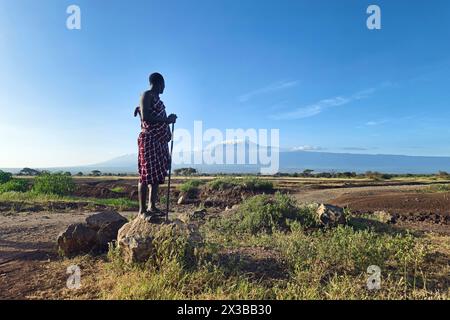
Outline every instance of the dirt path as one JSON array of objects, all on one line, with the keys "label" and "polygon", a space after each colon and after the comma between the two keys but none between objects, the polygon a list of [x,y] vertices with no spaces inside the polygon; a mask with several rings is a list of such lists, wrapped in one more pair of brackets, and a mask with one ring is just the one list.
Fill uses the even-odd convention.
[{"label": "dirt path", "polygon": [[315,190],[310,190],[306,189],[295,193],[293,195],[299,202],[304,203],[309,203],[313,202],[324,203],[330,202],[332,200],[345,195],[353,195],[357,194],[361,197],[376,194],[381,192],[398,193],[413,192],[419,190],[429,188],[425,185],[403,185],[401,186],[368,186],[362,187],[340,188],[335,188]]}]

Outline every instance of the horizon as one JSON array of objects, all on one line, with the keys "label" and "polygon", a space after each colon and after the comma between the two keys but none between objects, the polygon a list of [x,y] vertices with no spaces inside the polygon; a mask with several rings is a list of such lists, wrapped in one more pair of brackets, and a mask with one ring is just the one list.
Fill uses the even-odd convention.
[{"label": "horizon", "polygon": [[373,1],[348,0],[337,3],[328,1],[281,1],[275,5],[254,0],[235,2],[199,0],[189,4],[182,1],[136,1],[128,7],[124,1],[111,1],[106,4],[83,0],[75,2],[81,9],[81,30],[66,29],[67,8],[73,2],[52,0],[41,3],[26,0],[0,4],[0,122],[1,168],[47,168],[91,165],[136,152],[139,121],[131,116],[142,92],[148,88],[148,75],[157,70],[166,77],[166,91],[162,97],[169,113],[178,114],[177,130],[184,129],[192,132],[194,121],[201,120],[206,127],[224,131],[229,128],[280,129],[280,146],[301,151],[326,153],[436,157],[450,157],[450,130],[448,126],[450,93],[447,89],[450,76],[450,2],[443,0],[435,0],[432,7],[425,1],[374,1],[381,7],[381,30],[369,30],[366,26],[367,8]]}]

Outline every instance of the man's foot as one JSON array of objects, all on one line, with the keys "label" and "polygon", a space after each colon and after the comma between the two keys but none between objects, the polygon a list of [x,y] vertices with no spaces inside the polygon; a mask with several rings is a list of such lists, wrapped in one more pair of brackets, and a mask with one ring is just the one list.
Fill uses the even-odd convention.
[{"label": "man's foot", "polygon": [[151,215],[158,216],[164,216],[165,214],[165,212],[164,212],[158,208],[156,207],[153,207],[149,208],[147,212],[151,214]]}]

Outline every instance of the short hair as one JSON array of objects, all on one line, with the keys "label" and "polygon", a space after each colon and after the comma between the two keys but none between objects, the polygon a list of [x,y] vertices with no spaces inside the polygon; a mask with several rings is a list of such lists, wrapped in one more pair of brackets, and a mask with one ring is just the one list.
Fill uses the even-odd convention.
[{"label": "short hair", "polygon": [[165,81],[164,80],[163,76],[159,73],[152,73],[149,77],[149,81],[151,85],[156,85],[161,83]]}]

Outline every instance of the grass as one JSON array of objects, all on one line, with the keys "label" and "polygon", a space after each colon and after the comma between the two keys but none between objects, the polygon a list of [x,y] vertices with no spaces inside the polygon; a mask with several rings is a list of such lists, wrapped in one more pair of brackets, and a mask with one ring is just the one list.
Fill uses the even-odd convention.
[{"label": "grass", "polygon": [[272,181],[250,176],[244,177],[240,179],[232,177],[223,177],[215,179],[209,182],[208,185],[211,189],[216,190],[225,190],[237,187],[247,191],[262,192],[272,192],[274,188]]},{"label": "grass", "polygon": [[116,186],[116,187],[110,189],[110,191],[114,192],[115,193],[121,193],[125,192],[125,188],[120,186]]},{"label": "grass", "polygon": [[63,196],[55,194],[43,194],[37,193],[33,191],[27,192],[8,192],[0,194],[0,201],[9,202],[16,202],[34,204],[45,204],[51,202],[85,203],[88,205],[97,205],[106,206],[118,210],[135,210],[138,206],[138,202],[125,198],[104,199],[90,198],[86,198],[70,196]]},{"label": "grass", "polygon": [[[203,225],[201,231],[205,241],[204,246],[197,248],[195,260],[191,260],[187,269],[181,254],[174,254],[169,258],[145,265],[124,264],[118,255],[110,254],[106,269],[101,275],[101,297],[107,299],[449,299],[448,287],[438,285],[448,270],[447,260],[438,263],[433,257],[434,248],[425,240],[406,232],[378,232],[369,225],[347,226],[324,230],[310,228],[298,218],[313,211],[313,207],[299,207],[285,196],[275,195],[271,202],[265,197],[257,196],[242,205],[243,211],[225,215]],[[270,252],[276,253],[271,261],[262,259],[249,264],[260,267],[265,265],[282,266],[283,277],[275,277],[268,266],[266,273],[257,275],[242,263],[246,250],[252,250],[253,254],[250,258]],[[367,288],[368,275],[367,268],[375,264],[381,268],[381,289],[372,291]],[[237,263],[223,258],[230,251],[241,252]],[[255,211],[264,210],[261,217],[259,213],[248,221],[244,222]],[[272,218],[266,220],[266,214]]]}]

